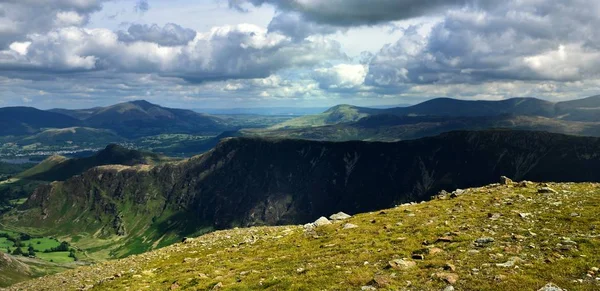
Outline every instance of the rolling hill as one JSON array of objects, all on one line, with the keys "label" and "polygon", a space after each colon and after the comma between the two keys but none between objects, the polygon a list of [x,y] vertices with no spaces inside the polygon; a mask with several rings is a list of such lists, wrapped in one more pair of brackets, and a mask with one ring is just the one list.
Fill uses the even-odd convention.
[{"label": "rolling hill", "polygon": [[24,135],[36,133],[45,128],[64,128],[77,126],[81,125],[81,121],[72,117],[57,113],[40,110],[29,107],[5,107],[0,109],[0,135]]},{"label": "rolling hill", "polygon": [[106,107],[100,107],[89,109],[74,110],[54,109],[51,111],[79,118],[86,126],[97,128],[110,129],[125,137],[130,138],[167,133],[218,133],[228,128],[226,123],[222,120],[216,117],[199,113],[189,110],[166,108],[141,100],[128,102],[122,103]]},{"label": "rolling hill", "polygon": [[600,122],[600,95],[587,98],[555,103],[534,98],[513,98],[499,101],[467,100],[460,100],[449,98],[436,98],[413,106],[384,109],[377,109],[357,107],[349,105],[344,105],[333,107],[321,114],[299,117],[271,127],[271,129],[278,129],[312,127],[355,122],[367,116],[380,115],[388,115],[418,117],[428,116],[433,117],[494,117],[502,115],[509,115],[550,118],[569,121],[590,122]]},{"label": "rolling hill", "polygon": [[378,114],[365,117],[355,122],[313,127],[286,128],[274,129],[246,129],[238,131],[239,136],[278,138],[293,138],[324,141],[348,141],[353,140],[376,141],[394,141],[407,140],[431,136],[454,130],[470,130],[503,129],[545,131],[564,134],[600,137],[600,122],[586,122],[572,121],[536,116],[512,115],[458,117],[446,116],[400,116],[388,114]]},{"label": "rolling hill", "polygon": [[144,152],[128,149],[118,145],[111,144],[104,149],[89,157],[77,158],[70,159],[60,156],[53,156],[43,161],[39,164],[24,172],[16,175],[16,178],[22,179],[44,181],[52,182],[53,181],[63,181],[73,176],[78,175],[94,167],[105,165],[120,165],[131,166],[141,164],[149,165],[165,161],[166,158],[153,153]]},{"label": "rolling hill", "polygon": [[18,228],[37,229],[47,235],[77,238],[77,243],[84,245],[91,243],[106,256],[120,257],[167,245],[189,235],[200,234],[211,230],[245,226],[295,224],[311,221],[322,215],[343,211],[351,214],[389,207],[406,202],[427,200],[439,191],[483,185],[496,181],[500,175],[536,181],[600,181],[600,139],[568,136],[541,132],[501,131],[454,132],[417,140],[391,143],[348,142],[338,143],[297,140],[270,140],[247,138],[226,139],[210,152],[185,161],[155,166],[106,166],[93,168],[67,180],[38,188],[18,211],[4,215],[0,223]]},{"label": "rolling hill", "polygon": [[68,128],[48,129],[36,134],[17,140],[17,143],[26,145],[29,144],[40,143],[44,145],[61,145],[74,144],[82,146],[89,145],[96,145],[101,144],[105,145],[113,143],[118,143],[126,141],[126,139],[109,130],[83,127],[72,127]]}]

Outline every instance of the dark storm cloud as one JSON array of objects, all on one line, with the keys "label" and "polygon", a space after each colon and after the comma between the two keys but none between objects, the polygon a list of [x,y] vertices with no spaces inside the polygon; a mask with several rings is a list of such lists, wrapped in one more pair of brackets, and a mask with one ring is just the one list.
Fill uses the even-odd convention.
[{"label": "dark storm cloud", "polygon": [[184,45],[193,40],[196,36],[196,31],[182,27],[176,24],[168,23],[163,28],[155,24],[151,25],[141,24],[132,24],[127,31],[118,31],[119,40],[126,42],[144,41],[156,43],[165,46],[175,46]]},{"label": "dark storm cloud", "polygon": [[287,0],[229,0],[230,7],[242,11],[246,10],[244,4],[250,4],[256,6],[267,4],[273,5],[281,11],[292,12],[296,12],[302,15],[305,20],[323,24],[346,27],[365,25],[374,25],[394,21],[408,19],[434,13],[441,12],[448,8],[467,5],[473,7],[486,7],[497,1],[490,0],[431,0],[427,1],[419,0],[339,0],[317,1]]}]

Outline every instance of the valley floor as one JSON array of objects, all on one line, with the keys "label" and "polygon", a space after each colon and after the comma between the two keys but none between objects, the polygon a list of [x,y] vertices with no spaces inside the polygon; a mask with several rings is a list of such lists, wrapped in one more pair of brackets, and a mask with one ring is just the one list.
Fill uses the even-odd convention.
[{"label": "valley floor", "polygon": [[7,290],[317,290],[537,290],[551,283],[568,290],[600,290],[600,215],[600,184],[509,183],[457,191],[424,203],[403,205],[390,209],[358,215],[329,224],[321,218],[324,225],[265,227],[219,231],[151,252],[80,268],[14,285]]}]

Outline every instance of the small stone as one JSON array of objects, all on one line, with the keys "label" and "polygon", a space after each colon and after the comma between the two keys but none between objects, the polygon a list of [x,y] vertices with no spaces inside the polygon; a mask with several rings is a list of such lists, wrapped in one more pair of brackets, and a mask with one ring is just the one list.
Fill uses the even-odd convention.
[{"label": "small stone", "polygon": [[549,283],[542,287],[543,288],[538,289],[538,291],[565,291],[565,290],[557,286],[552,283]]},{"label": "small stone", "polygon": [[456,269],[455,265],[454,265],[450,263],[446,263],[443,268],[444,268],[444,270],[448,271],[452,271],[452,272],[456,271]]},{"label": "small stone", "polygon": [[481,247],[492,243],[495,242],[495,239],[491,237],[484,237],[480,238],[479,237],[476,241],[475,239],[475,245]]},{"label": "small stone", "polygon": [[223,284],[220,282],[217,283],[217,284],[213,286],[211,290],[221,290],[219,289],[223,288]]},{"label": "small stone", "polygon": [[331,224],[331,221],[324,217],[320,217],[320,218],[316,220],[313,224],[314,224],[314,226],[318,227]]},{"label": "small stone", "polygon": [[397,270],[405,270],[410,269],[416,266],[416,262],[410,260],[402,259],[396,259],[388,262],[389,267],[390,267]]},{"label": "small stone", "polygon": [[175,281],[175,283],[174,281],[170,287],[170,290],[174,290],[179,289],[179,285],[177,281]]},{"label": "small stone", "polygon": [[501,216],[501,214],[499,213],[488,213],[488,218],[492,220],[498,220]]},{"label": "small stone", "polygon": [[498,267],[502,267],[507,268],[514,267],[517,262],[521,262],[522,260],[521,258],[517,257],[511,257],[508,261],[504,263],[499,263],[495,265]]},{"label": "small stone", "polygon": [[592,266],[591,271],[596,272],[596,273],[600,271],[600,269],[597,267],[593,267]]},{"label": "small stone", "polygon": [[520,241],[526,239],[526,237],[521,235],[517,235],[513,234],[512,237],[512,239]]},{"label": "small stone", "polygon": [[453,242],[453,237],[449,236],[444,236],[439,238],[438,237],[437,242]]},{"label": "small stone", "polygon": [[358,226],[354,224],[350,223],[346,223],[345,225],[344,223],[343,229],[349,229],[358,228]]},{"label": "small stone", "polygon": [[391,283],[391,282],[388,276],[382,275],[375,275],[373,279],[368,283],[370,286],[374,286],[378,288],[383,288],[388,287]]},{"label": "small stone", "polygon": [[343,212],[339,212],[337,213],[332,215],[328,218],[335,221],[340,220],[344,220],[350,218],[351,216]]},{"label": "small stone", "polygon": [[578,217],[581,215],[579,214],[574,212],[569,215],[572,217]]},{"label": "small stone", "polygon": [[438,272],[440,273],[436,273],[434,276],[448,283],[453,285],[458,281],[459,277],[458,275],[454,273],[444,272]]},{"label": "small stone", "polygon": [[549,187],[543,187],[539,189],[538,188],[538,193],[543,194],[557,194],[559,193],[555,190]]},{"label": "small stone", "polygon": [[446,287],[441,291],[455,291],[455,289],[452,285],[450,285]]},{"label": "small stone", "polygon": [[435,248],[430,248],[429,250],[429,254],[431,255],[435,255],[441,253],[445,252],[444,251],[443,249],[434,247]]},{"label": "small stone", "polygon": [[527,188],[529,186],[530,182],[528,181],[522,181],[517,184],[518,187]]},{"label": "small stone", "polygon": [[522,218],[526,218],[532,215],[531,213],[519,213],[519,217]]},{"label": "small stone", "polygon": [[362,286],[361,289],[363,291],[369,291],[378,290],[374,287],[369,285],[365,286]]},{"label": "small stone", "polygon": [[306,272],[306,269],[305,269],[301,267],[299,269],[298,267],[296,271],[298,274],[302,274]]}]

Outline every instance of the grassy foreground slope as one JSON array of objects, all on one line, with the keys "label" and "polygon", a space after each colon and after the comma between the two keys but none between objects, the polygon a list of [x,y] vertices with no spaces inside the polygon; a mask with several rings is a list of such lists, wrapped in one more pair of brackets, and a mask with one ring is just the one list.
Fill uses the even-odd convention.
[{"label": "grassy foreground slope", "polygon": [[263,290],[441,290],[451,285],[458,290],[537,290],[551,282],[562,288],[570,290],[599,290],[600,244],[600,218],[597,214],[600,206],[600,184],[583,183],[545,184],[524,183],[502,185],[497,184],[443,195],[429,202],[401,206],[391,209],[356,215],[346,220],[312,228],[297,226],[263,227],[220,231],[147,253],[78,269],[13,285],[9,290]]}]

